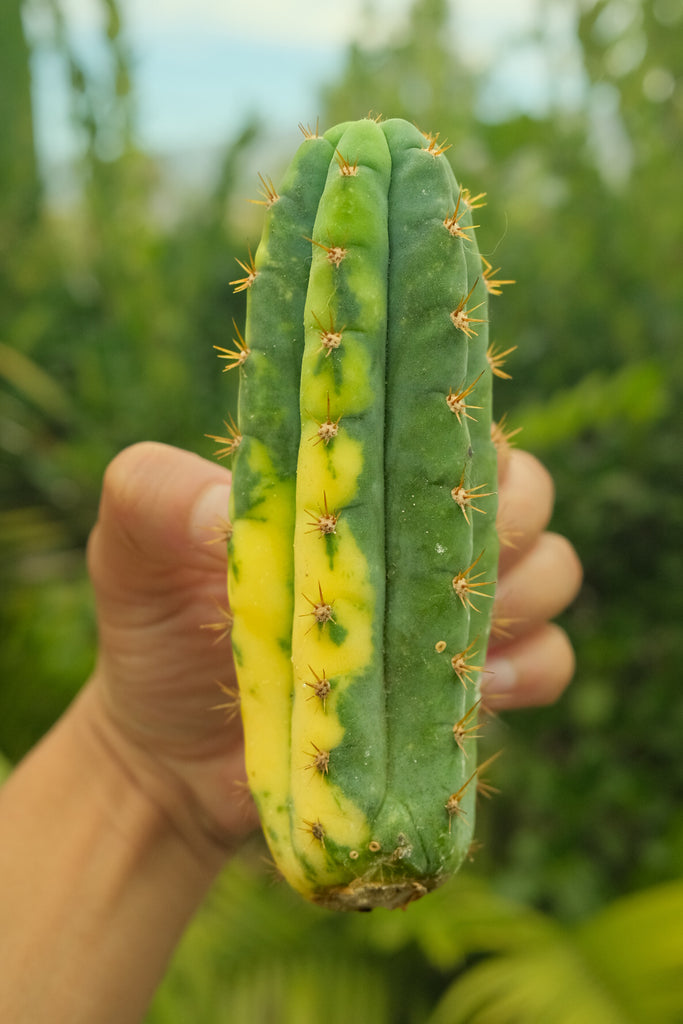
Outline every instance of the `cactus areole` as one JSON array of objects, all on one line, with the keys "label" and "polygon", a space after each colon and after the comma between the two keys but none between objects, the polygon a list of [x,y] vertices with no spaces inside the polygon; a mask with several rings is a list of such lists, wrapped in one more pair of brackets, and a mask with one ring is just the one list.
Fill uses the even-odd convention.
[{"label": "cactus areole", "polygon": [[475,752],[480,680],[487,646],[498,553],[496,531],[496,452],[491,437],[491,381],[498,367],[487,348],[487,293],[498,289],[477,249],[471,211],[477,203],[456,181],[443,145],[404,120],[364,120],[337,125],[323,135],[308,130],[278,189],[262,178],[266,215],[262,239],[235,288],[248,289],[246,329],[223,355],[240,374],[238,420],[225,447],[233,456],[228,583],[249,782],[276,865],[295,890],[325,907],[345,910],[403,906],[443,883],[459,866],[471,845],[478,771]]}]

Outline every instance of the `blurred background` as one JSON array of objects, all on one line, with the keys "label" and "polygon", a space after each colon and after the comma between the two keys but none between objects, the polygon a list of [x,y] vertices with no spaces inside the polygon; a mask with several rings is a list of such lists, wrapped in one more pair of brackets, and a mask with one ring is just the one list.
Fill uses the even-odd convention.
[{"label": "blurred background", "polygon": [[571,691],[553,708],[507,714],[490,724],[486,746],[506,748],[492,779],[501,792],[479,810],[480,851],[454,882],[407,911],[342,918],[306,905],[270,875],[258,837],[230,867],[189,931],[148,1016],[149,1024],[169,1021],[336,1022],[540,1024],[683,1021],[683,545],[683,346],[683,81],[683,0],[328,0],[239,4],[224,0],[2,0],[0,32],[0,756],[6,772],[57,718],[90,671],[94,649],[93,608],[82,556],[106,464],[129,442],[153,438],[212,456],[206,432],[219,431],[236,398],[211,346],[228,344],[245,308],[228,283],[260,230],[257,172],[277,179],[301,137],[297,123],[322,125],[374,113],[404,117],[448,139],[455,172],[473,193],[488,193],[477,238],[486,257],[517,283],[493,304],[491,330],[500,347],[519,346],[508,364],[514,379],[497,388],[497,410],[553,472],[558,490],[554,528],[570,536],[585,566],[582,596],[562,619],[576,646],[578,669]]}]

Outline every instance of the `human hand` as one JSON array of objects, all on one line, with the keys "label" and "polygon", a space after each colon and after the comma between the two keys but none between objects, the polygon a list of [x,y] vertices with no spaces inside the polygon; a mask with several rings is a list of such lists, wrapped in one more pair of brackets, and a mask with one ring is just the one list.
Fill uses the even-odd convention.
[{"label": "human hand", "polygon": [[237,683],[227,634],[226,549],[220,526],[227,521],[230,474],[226,469],[190,453],[159,444],[141,443],[124,450],[112,462],[105,473],[98,520],[90,539],[88,554],[89,569],[96,596],[99,633],[99,657],[87,698],[90,719],[102,739],[140,787],[159,804],[186,841],[203,855],[225,853],[256,825],[256,814],[247,792],[239,714],[229,714]]},{"label": "human hand", "polygon": [[546,530],[554,505],[554,488],[551,476],[539,461],[529,453],[504,444],[499,447],[499,493],[497,525],[501,543],[498,582],[496,587],[493,625],[482,689],[485,705],[492,711],[553,703],[561,694],[574,675],[575,661],[572,645],[564,630],[550,621],[571,603],[581,586],[582,570],[576,551],[565,537]]},{"label": "human hand", "polygon": [[[2,1020],[139,1021],[180,935],[233,848],[256,823],[256,812],[246,793],[239,716],[227,720],[219,683],[230,692],[236,685],[227,632],[225,545],[219,523],[227,516],[230,473],[198,456],[157,444],[140,444],[121,452],[106,471],[98,520],[89,543],[89,565],[97,601],[100,647],[95,672],[72,706],[0,789],[3,842],[0,846],[0,918],[0,954],[9,982],[0,994]],[[485,704],[489,710],[547,703],[561,692],[573,672],[573,655],[567,636],[546,621],[565,607],[578,588],[581,572],[569,542],[544,532],[552,510],[552,480],[528,453],[500,451],[499,526],[504,540],[494,612],[495,636],[484,676]],[[215,644],[210,624],[226,634],[225,643]]]},{"label": "human hand", "polygon": [[[105,476],[99,519],[89,543],[89,566],[97,600],[101,649],[89,696],[93,724],[136,781],[159,801],[191,843],[202,832],[224,851],[256,825],[256,814],[246,794],[240,716],[228,717],[218,706],[229,702],[218,687],[236,692],[234,668],[227,638],[226,555],[219,522],[227,516],[230,475],[224,468],[178,449],[145,442],[125,450],[112,462]],[[486,704],[492,711],[548,703],[557,698],[573,675],[574,659],[570,642],[563,630],[547,621],[567,606],[580,585],[581,569],[573,548],[563,537],[545,531],[553,506],[553,481],[540,463],[526,452],[503,448],[499,455],[499,529],[502,536],[500,571],[494,607],[494,629],[483,685]],[[216,623],[216,637],[204,627]],[[214,642],[223,630],[226,642]]]}]

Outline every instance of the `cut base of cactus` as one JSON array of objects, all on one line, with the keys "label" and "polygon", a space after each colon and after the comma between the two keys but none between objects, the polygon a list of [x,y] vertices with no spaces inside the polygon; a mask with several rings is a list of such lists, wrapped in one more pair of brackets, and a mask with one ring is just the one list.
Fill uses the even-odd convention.
[{"label": "cut base of cactus", "polygon": [[441,879],[431,883],[426,878],[421,881],[410,880],[391,882],[370,882],[359,879],[346,886],[329,889],[313,897],[313,901],[326,909],[348,911],[370,911],[377,908],[396,909],[404,907],[437,888],[446,879]]}]

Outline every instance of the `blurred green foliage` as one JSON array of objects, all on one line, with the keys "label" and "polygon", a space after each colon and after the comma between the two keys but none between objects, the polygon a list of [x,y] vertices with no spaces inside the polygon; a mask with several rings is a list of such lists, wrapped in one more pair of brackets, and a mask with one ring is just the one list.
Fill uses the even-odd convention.
[{"label": "blurred green foliage", "polygon": [[148,1024],[185,1020],[248,1022],[252,1024],[346,1024],[351,1020],[381,1024],[656,1024],[679,1024],[683,1010],[683,931],[679,928],[683,905],[683,881],[671,882],[622,898],[577,925],[568,925],[494,892],[486,882],[464,874],[402,914],[380,910],[370,915],[335,915],[305,903],[285,886],[274,886],[259,867],[240,858],[224,874],[208,907],[191,925],[149,1015]]},{"label": "blurred green foliage", "polygon": [[[0,134],[0,167],[5,184],[17,180],[16,202],[0,206],[0,564],[2,654],[0,658],[0,749],[15,760],[33,743],[64,706],[91,665],[94,643],[91,597],[84,583],[83,547],[96,513],[101,476],[108,461],[125,445],[147,438],[211,452],[205,433],[220,428],[227,408],[234,400],[231,381],[221,375],[213,345],[230,342],[233,319],[243,316],[243,302],[228,285],[245,244],[233,227],[231,208],[242,155],[255,137],[256,127],[248,123],[225,148],[209,190],[172,217],[158,214],[161,169],[134,145],[133,104],[117,5],[111,0],[103,4],[110,62],[97,79],[82,65],[57,2],[34,0],[50,18],[42,47],[52,47],[61,57],[72,100],[72,118],[81,153],[72,170],[78,198],[68,205],[24,200],[41,192],[35,161],[16,141],[18,130]],[[20,21],[20,0],[14,0],[3,8],[2,46],[10,46],[5,26],[11,26],[18,60],[0,63],[0,95],[14,98],[6,123],[25,122],[31,111],[27,48]],[[34,173],[34,186],[26,188],[27,174]]]},{"label": "blurred green foliage", "polygon": [[[473,70],[457,51],[459,6],[442,0],[415,0],[406,30],[373,46],[350,46],[342,76],[322,89],[323,125],[373,112],[407,117],[451,142],[454,167],[469,190],[489,194],[478,234],[485,255],[518,283],[492,304],[492,333],[500,347],[518,346],[508,365],[514,380],[497,388],[498,407],[551,469],[558,489],[554,527],[573,539],[586,569],[583,594],[563,619],[577,650],[577,681],[558,705],[492,721],[486,744],[506,751],[495,770],[501,795],[480,811],[481,854],[465,878],[406,913],[338,922],[264,881],[251,845],[193,926],[149,1020],[319,1020],[322,993],[336,993],[340,1020],[449,1021],[682,1020],[683,998],[654,1008],[642,991],[676,987],[651,975],[669,952],[683,973],[683,957],[661,900],[679,908],[683,857],[680,667],[683,662],[683,489],[680,482],[683,441],[683,290],[680,285],[683,160],[683,93],[680,77],[681,0],[545,0],[531,36],[510,43],[541,55],[549,72],[544,106],[532,115],[492,104],[496,62]],[[122,446],[147,437],[211,454],[205,433],[217,428],[235,401],[229,376],[222,375],[211,346],[228,342],[244,308],[228,284],[247,248],[239,173],[260,137],[256,124],[246,124],[226,146],[211,187],[177,207],[159,206],[164,170],[138,146],[130,54],[115,0],[101,0],[109,64],[94,75],[81,63],[57,0],[24,0],[41,8],[48,35],[39,42],[61,54],[81,153],[72,170],[78,194],[66,207],[46,201],[33,143],[28,47],[17,0],[3,6],[0,42],[0,294],[0,752],[11,761],[21,757],[57,716],[90,670],[95,642],[92,603],[82,558],[105,465]],[[496,1003],[519,980],[552,971],[559,991],[577,990],[584,979],[587,959],[618,1005],[569,1017],[534,993]],[[623,962],[630,906],[649,942],[629,939],[646,966]],[[568,101],[554,77],[573,66],[577,85]],[[492,914],[501,934],[466,926],[462,901],[482,927]]]}]

